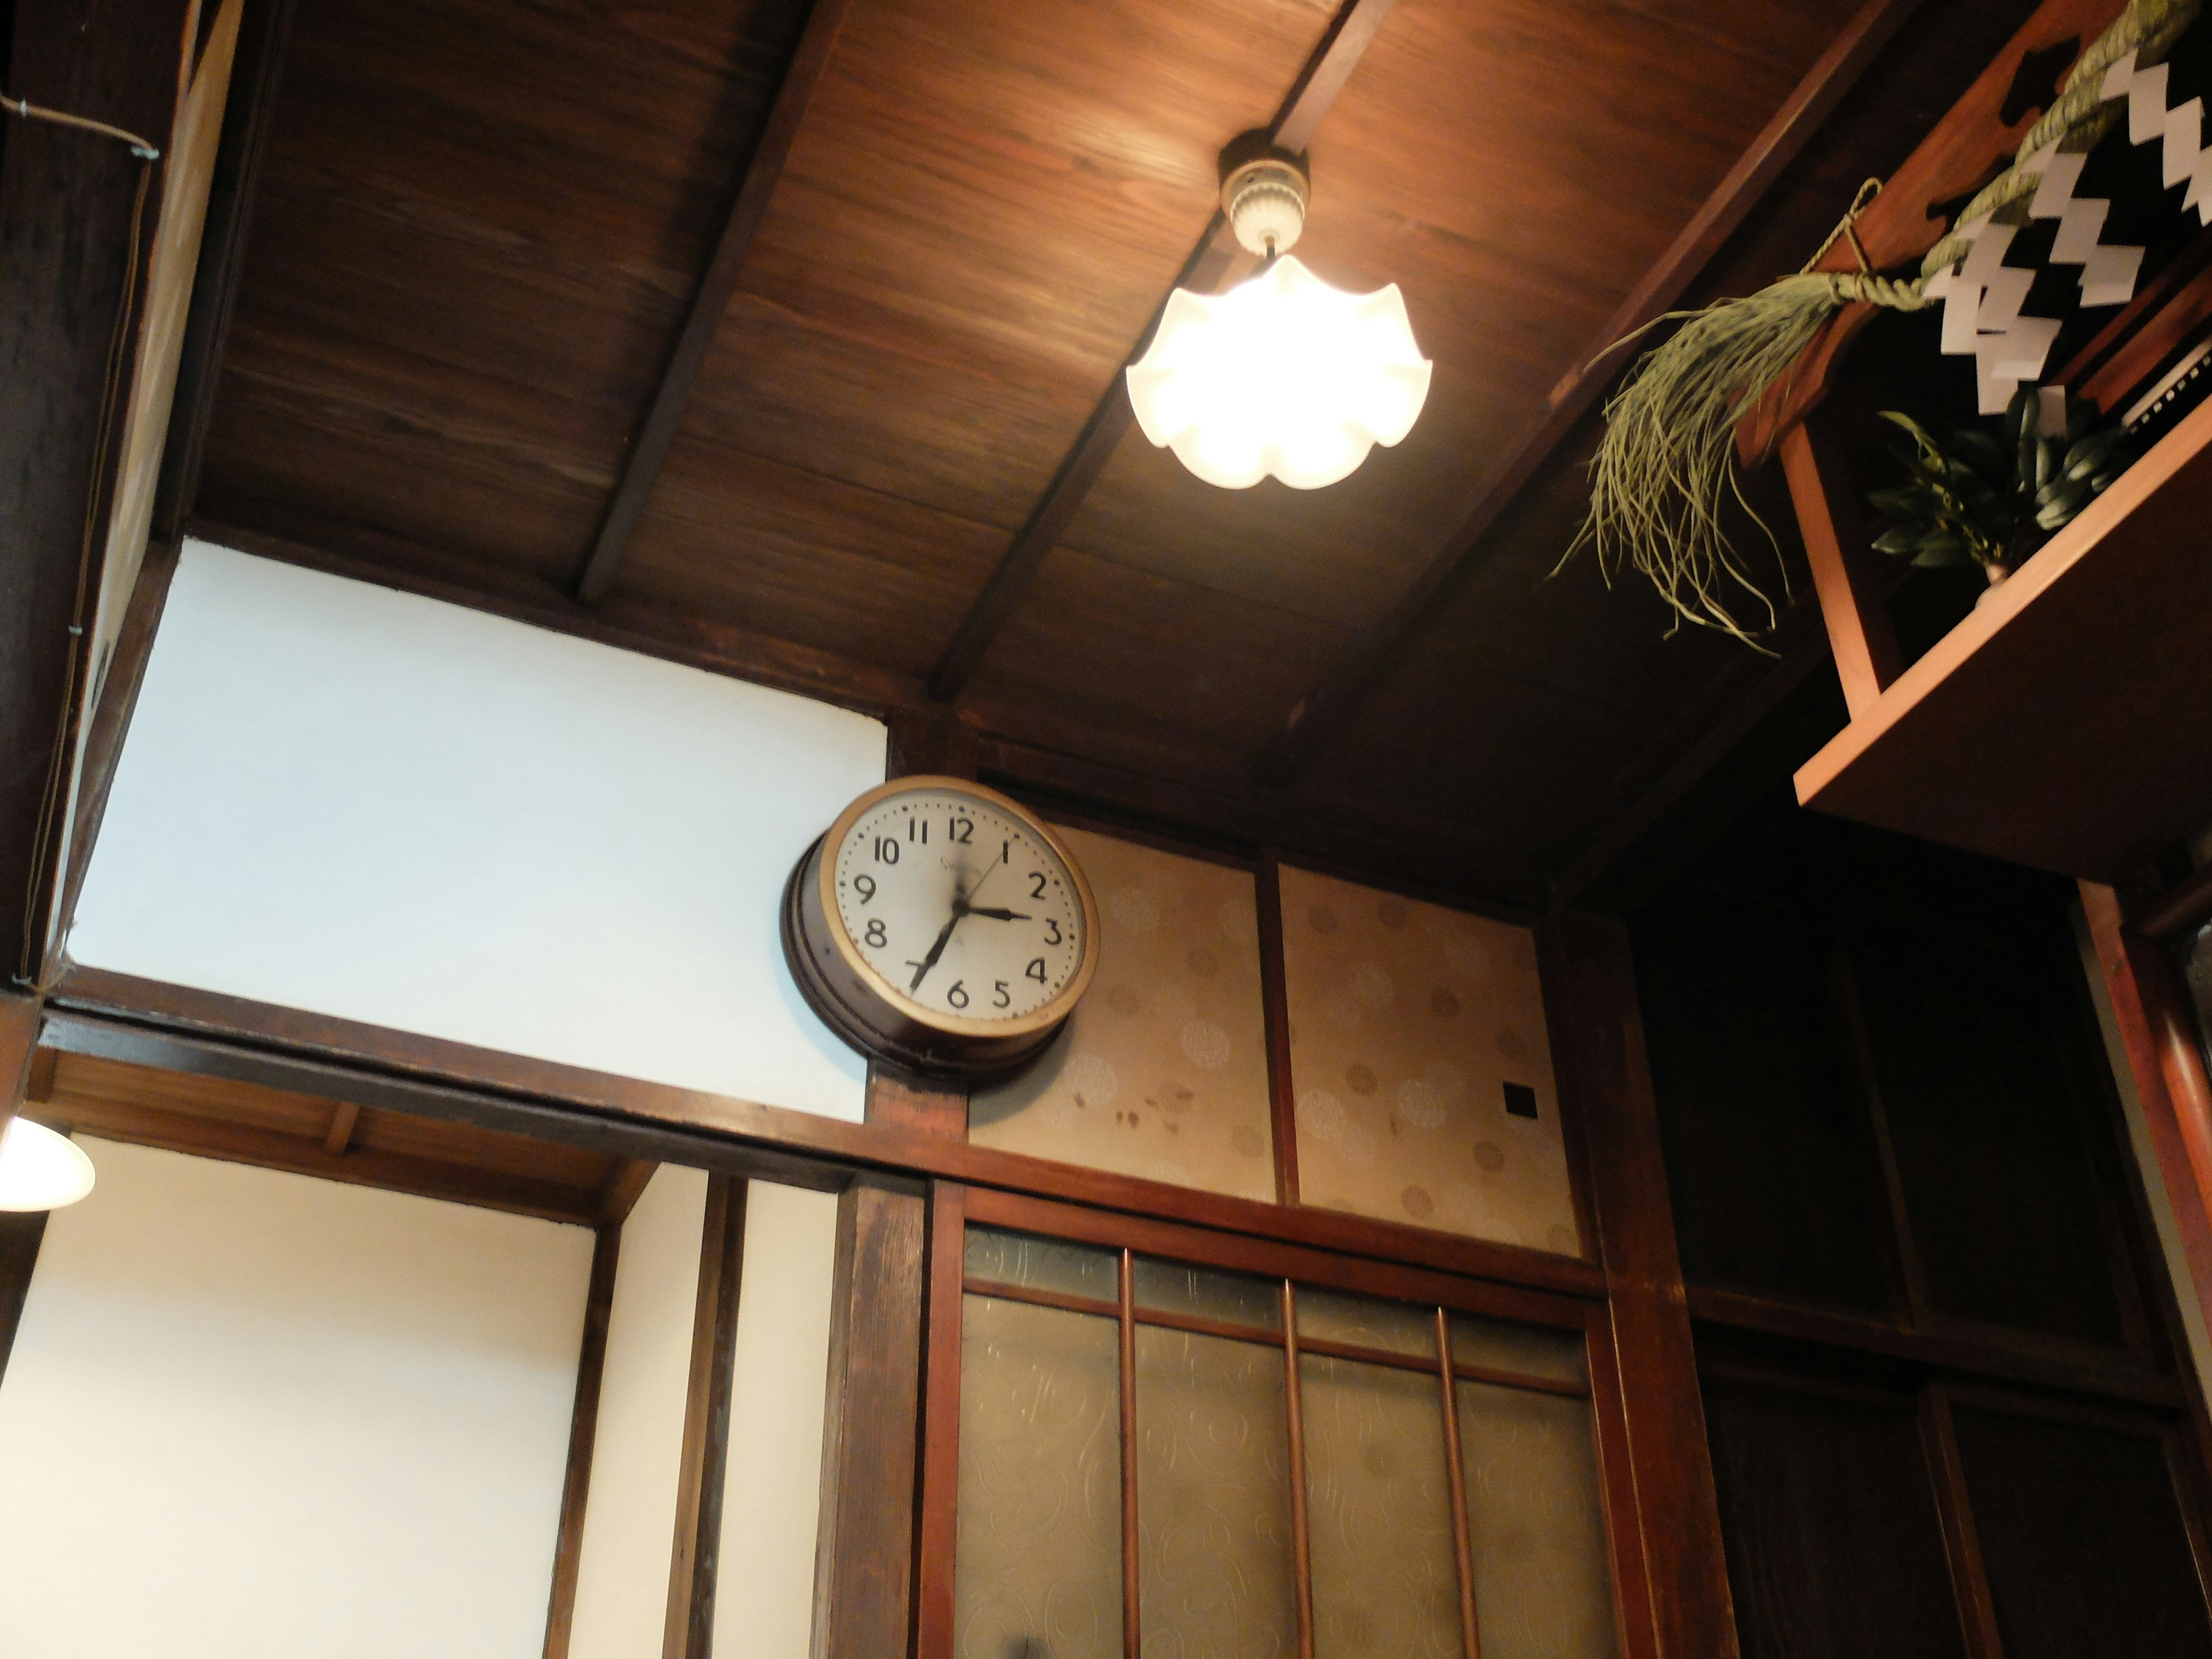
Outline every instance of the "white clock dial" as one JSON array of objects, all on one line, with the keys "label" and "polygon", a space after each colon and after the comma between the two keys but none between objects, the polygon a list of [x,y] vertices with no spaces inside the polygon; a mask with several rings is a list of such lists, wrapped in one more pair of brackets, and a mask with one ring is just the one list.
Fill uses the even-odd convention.
[{"label": "white clock dial", "polygon": [[855,820],[838,846],[823,849],[832,863],[837,915],[854,949],[897,996],[935,1014],[986,1023],[1018,1021],[1038,1011],[1067,988],[1084,962],[1085,909],[1075,877],[1055,849],[1028,826],[989,801],[951,789],[920,788],[889,796]]}]

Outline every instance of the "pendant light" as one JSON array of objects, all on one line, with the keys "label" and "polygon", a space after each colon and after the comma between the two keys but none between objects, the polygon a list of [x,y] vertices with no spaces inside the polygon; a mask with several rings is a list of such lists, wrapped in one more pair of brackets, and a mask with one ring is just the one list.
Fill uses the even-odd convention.
[{"label": "pendant light", "polygon": [[1315,489],[1335,483],[1357,470],[1376,443],[1394,447],[1408,434],[1425,400],[1432,366],[1419,355],[1397,285],[1360,295],[1325,285],[1288,252],[1302,233],[1310,184],[1304,160],[1248,133],[1224,151],[1223,208],[1241,246],[1267,260],[1258,275],[1221,295],[1174,290],[1146,356],[1125,372],[1128,393],[1141,430],[1154,446],[1170,448],[1191,473],[1221,488],[1246,489],[1271,475],[1294,489]]},{"label": "pendant light", "polygon": [[26,1212],[48,1210],[76,1203],[92,1191],[96,1175],[90,1158],[71,1139],[43,1125],[16,1115],[0,1132],[0,1212]]}]

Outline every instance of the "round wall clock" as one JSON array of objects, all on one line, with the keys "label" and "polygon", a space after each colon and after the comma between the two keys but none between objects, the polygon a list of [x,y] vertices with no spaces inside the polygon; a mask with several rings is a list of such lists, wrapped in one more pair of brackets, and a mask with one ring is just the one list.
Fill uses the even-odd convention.
[{"label": "round wall clock", "polygon": [[1095,967],[1096,905],[1071,851],[1041,820],[1009,798],[970,781],[947,776],[900,777],[858,797],[799,861],[786,887],[781,925],[785,953],[802,995],[823,1021],[857,1049],[902,1070],[965,1081],[1006,1075],[1032,1060],[1050,1041],[1089,985]]}]

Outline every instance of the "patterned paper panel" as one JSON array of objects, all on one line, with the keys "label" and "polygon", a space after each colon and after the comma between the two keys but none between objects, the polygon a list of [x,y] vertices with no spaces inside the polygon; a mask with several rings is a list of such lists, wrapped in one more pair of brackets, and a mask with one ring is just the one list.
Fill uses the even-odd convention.
[{"label": "patterned paper panel", "polygon": [[1063,830],[1097,896],[1102,922],[1097,978],[1061,1036],[1034,1068],[1012,1082],[977,1091],[970,1102],[971,1143],[1231,1194],[1270,1200],[1275,1196],[1255,881],[1251,873],[1084,831]]},{"label": "patterned paper panel", "polygon": [[1371,890],[1287,866],[1279,872],[1301,1195],[1304,1203],[1571,1255],[1579,1250],[1532,933],[1524,928]]}]

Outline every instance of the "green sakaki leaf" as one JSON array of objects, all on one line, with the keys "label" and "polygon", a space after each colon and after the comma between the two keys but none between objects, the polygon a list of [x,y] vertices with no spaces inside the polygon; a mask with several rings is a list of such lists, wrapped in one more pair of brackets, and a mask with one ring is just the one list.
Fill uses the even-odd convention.
[{"label": "green sakaki leaf", "polygon": [[1916,526],[1900,526],[1886,532],[1874,540],[1873,546],[1876,550],[1887,555],[1897,556],[1913,552],[1918,548],[1925,532]]}]

